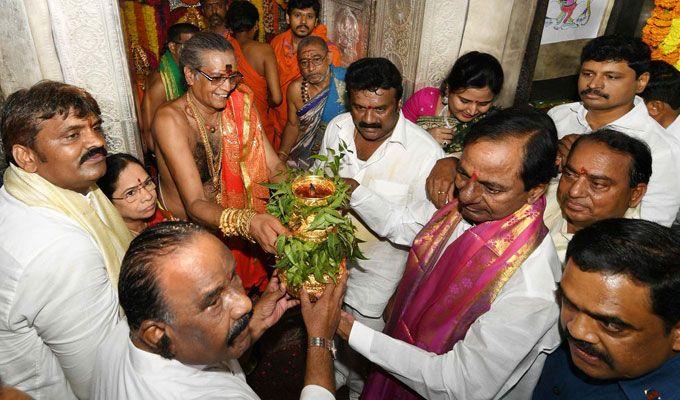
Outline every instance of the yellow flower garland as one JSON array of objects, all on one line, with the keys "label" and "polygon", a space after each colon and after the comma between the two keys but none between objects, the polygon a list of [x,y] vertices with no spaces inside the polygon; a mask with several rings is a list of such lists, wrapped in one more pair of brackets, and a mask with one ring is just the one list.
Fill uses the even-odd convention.
[{"label": "yellow flower garland", "polygon": [[652,48],[652,58],[663,60],[671,64],[680,70],[680,3],[676,0],[655,0],[655,7],[642,32],[642,40]]}]

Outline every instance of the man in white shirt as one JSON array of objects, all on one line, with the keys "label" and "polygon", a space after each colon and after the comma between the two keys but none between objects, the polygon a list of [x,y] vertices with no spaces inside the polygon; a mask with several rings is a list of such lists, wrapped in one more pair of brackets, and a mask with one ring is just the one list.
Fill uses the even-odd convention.
[{"label": "man in white shirt", "polygon": [[652,60],[650,66],[650,80],[644,91],[639,95],[644,99],[649,115],[653,118],[669,133],[676,138],[680,140],[680,71],[666,62],[661,60]]},{"label": "man in white shirt", "polygon": [[507,109],[483,120],[467,135],[455,182],[458,196],[452,203],[439,210],[414,241],[403,278],[395,295],[385,330],[392,337],[369,328],[348,313],[342,313],[338,332],[351,347],[386,371],[371,375],[362,395],[367,399],[397,398],[460,399],[525,399],[529,397],[538,378],[546,355],[559,345],[560,339],[557,327],[558,309],[554,293],[561,269],[553,244],[542,221],[545,204],[544,192],[550,179],[556,174],[557,139],[554,125],[548,117],[538,112]]},{"label": "man in white shirt", "polygon": [[[231,253],[222,242],[204,228],[192,223],[177,221],[162,223],[144,231],[132,242],[121,267],[119,290],[120,304],[127,317],[103,343],[97,355],[91,394],[92,399],[124,400],[129,399],[259,399],[248,385],[237,359],[268,328],[277,322],[286,310],[299,302],[290,299],[277,276],[273,276],[258,303],[254,306],[246,295],[239,276],[235,272],[235,262]],[[307,372],[301,400],[334,399],[330,340],[337,325],[325,324],[328,311],[337,315],[345,287],[345,279],[327,287],[323,299],[312,305],[307,297],[302,300],[302,310],[310,340],[307,355]]]},{"label": "man in white shirt", "polygon": [[625,133],[643,141],[650,147],[653,158],[653,172],[645,195],[641,204],[641,218],[653,221],[669,227],[674,220],[680,208],[680,158],[680,140],[669,135],[649,114],[643,100],[635,95],[644,91],[649,79],[650,48],[638,39],[628,39],[615,36],[603,36],[591,40],[583,49],[581,56],[581,68],[578,81],[578,88],[582,101],[558,106],[550,110],[549,114],[556,124],[560,141],[560,156],[563,164],[570,147],[579,135],[588,133],[605,127]]},{"label": "man in white shirt", "polygon": [[[436,209],[426,197],[425,180],[435,161],[443,156],[443,150],[427,132],[404,118],[400,110],[401,95],[403,91],[401,74],[393,63],[383,58],[366,58],[350,64],[345,77],[346,88],[349,98],[350,111],[331,120],[321,145],[321,154],[329,156],[329,149],[338,152],[347,147],[341,163],[340,174],[350,185],[352,216],[358,230],[357,237],[364,241],[359,246],[366,259],[350,263],[348,287],[345,304],[355,317],[373,329],[380,330],[384,327],[382,314],[402,275],[410,244],[415,236],[430,218]],[[362,389],[362,379],[345,365],[357,362],[340,351],[340,362],[336,362],[339,385],[348,380],[353,397],[357,398]]]},{"label": "man in white shirt", "polygon": [[8,384],[24,391],[36,399],[64,399],[87,398],[97,347],[118,322],[118,302],[115,290],[120,263],[131,236],[119,214],[95,183],[105,173],[106,167],[102,122],[97,102],[84,90],[63,83],[43,81],[26,90],[21,90],[7,97],[0,119],[4,152],[10,159],[10,165],[4,175],[4,185],[0,190],[0,327],[0,374]]},{"label": "man in white shirt", "polygon": [[576,232],[600,220],[615,218],[639,218],[639,205],[645,193],[652,171],[652,157],[649,148],[644,142],[619,132],[608,129],[604,129],[588,135],[581,136],[574,142],[558,183],[554,179],[547,192],[548,202],[544,218],[546,225],[549,229],[562,264],[564,264],[567,247],[571,239]]}]

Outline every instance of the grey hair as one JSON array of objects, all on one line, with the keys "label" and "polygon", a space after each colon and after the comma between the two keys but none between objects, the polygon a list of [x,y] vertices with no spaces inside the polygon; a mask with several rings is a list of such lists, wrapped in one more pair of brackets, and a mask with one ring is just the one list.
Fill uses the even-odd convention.
[{"label": "grey hair", "polygon": [[146,229],[132,241],[123,259],[119,278],[118,291],[120,304],[126,315],[131,330],[138,330],[144,320],[152,320],[172,323],[173,316],[162,296],[157,277],[158,264],[161,259],[177,250],[200,234],[209,233],[206,229],[196,224],[182,221],[171,221],[161,223]]},{"label": "grey hair", "polygon": [[215,32],[204,31],[196,34],[184,44],[180,52],[179,61],[181,71],[186,66],[194,70],[201,68],[203,65],[203,54],[210,51],[227,52],[233,52],[234,50],[231,44],[223,37]]}]

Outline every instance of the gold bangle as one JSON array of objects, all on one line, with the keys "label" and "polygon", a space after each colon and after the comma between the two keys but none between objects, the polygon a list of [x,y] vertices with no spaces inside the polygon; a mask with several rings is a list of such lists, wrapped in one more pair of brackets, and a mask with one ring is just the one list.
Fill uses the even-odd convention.
[{"label": "gold bangle", "polygon": [[240,209],[228,208],[223,210],[220,219],[219,229],[225,237],[240,236],[254,243],[256,242],[250,234],[250,224],[252,219],[257,213],[251,209]]}]

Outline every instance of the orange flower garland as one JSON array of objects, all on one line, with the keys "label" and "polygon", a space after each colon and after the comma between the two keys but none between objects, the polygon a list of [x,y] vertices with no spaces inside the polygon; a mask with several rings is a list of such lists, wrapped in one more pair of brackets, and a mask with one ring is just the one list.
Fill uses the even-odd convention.
[{"label": "orange flower garland", "polygon": [[642,31],[642,40],[652,48],[652,58],[665,61],[679,69],[680,69],[680,2],[677,0],[655,0],[655,7],[651,15]]}]

